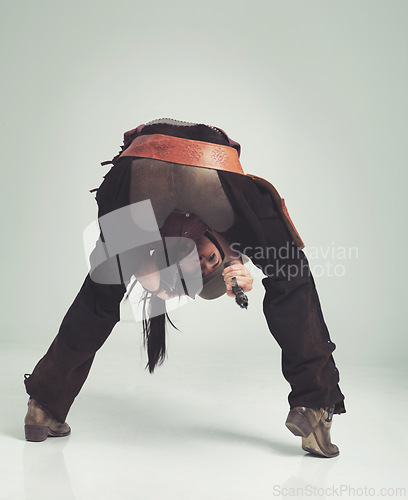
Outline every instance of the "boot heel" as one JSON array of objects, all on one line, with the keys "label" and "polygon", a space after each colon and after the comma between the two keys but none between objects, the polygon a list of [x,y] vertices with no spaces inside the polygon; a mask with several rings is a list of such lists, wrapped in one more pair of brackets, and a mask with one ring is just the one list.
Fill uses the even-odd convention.
[{"label": "boot heel", "polygon": [[300,436],[305,438],[309,436],[313,432],[313,428],[305,416],[295,410],[290,410],[285,424],[288,429],[296,436]]},{"label": "boot heel", "polygon": [[49,430],[48,427],[33,426],[29,425],[25,425],[25,437],[27,441],[39,442],[43,441],[47,439]]}]

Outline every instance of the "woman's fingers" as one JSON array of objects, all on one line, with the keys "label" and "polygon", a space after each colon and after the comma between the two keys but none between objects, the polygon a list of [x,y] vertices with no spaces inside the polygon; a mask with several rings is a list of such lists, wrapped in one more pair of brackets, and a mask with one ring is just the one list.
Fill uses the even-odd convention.
[{"label": "woman's fingers", "polygon": [[232,276],[243,275],[249,275],[249,273],[246,267],[242,264],[234,264],[225,268],[222,274],[223,274],[224,278],[231,278]]},{"label": "woman's fingers", "polygon": [[[253,286],[253,278],[251,277],[236,277],[237,282],[239,286],[243,289],[244,292],[248,292],[252,290]],[[226,283],[227,290],[232,290],[233,286],[233,284],[232,279],[231,281]]]},{"label": "woman's fingers", "polygon": [[[237,278],[238,285],[242,288],[243,292],[247,293],[248,292],[252,290],[253,286],[253,280],[252,278],[244,280],[244,279]],[[226,291],[227,295],[231,297],[235,297],[235,295],[233,291],[233,284],[226,284]]]},{"label": "woman's fingers", "polygon": [[227,295],[233,297],[234,294],[232,290],[233,284],[232,278],[235,277],[239,285],[245,293],[253,289],[253,279],[248,270],[243,264],[235,264],[224,269],[223,274],[224,279],[226,286],[227,291]]},{"label": "woman's fingers", "polygon": [[222,274],[223,274],[224,280],[226,283],[232,280],[233,277],[251,277],[251,276],[247,268],[242,264],[243,265],[237,265],[238,264],[225,268]]}]

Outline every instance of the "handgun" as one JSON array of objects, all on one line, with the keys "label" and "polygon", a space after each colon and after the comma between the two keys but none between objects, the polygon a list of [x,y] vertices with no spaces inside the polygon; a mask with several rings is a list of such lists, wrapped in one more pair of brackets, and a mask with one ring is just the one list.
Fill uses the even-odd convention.
[{"label": "handgun", "polygon": [[[243,308],[247,309],[248,305],[248,297],[244,294],[243,290],[239,285],[235,276],[232,279],[233,285],[232,290],[235,295],[235,300],[238,305],[242,308]],[[224,268],[228,267],[234,264],[232,263],[234,262],[227,262],[224,264]]]}]

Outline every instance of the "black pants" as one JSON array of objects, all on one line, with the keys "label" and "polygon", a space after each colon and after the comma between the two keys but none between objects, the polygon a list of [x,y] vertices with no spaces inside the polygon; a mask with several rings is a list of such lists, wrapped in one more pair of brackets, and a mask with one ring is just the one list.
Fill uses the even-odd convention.
[{"label": "black pants", "polygon": [[[262,281],[266,291],[263,304],[264,312],[269,328],[282,350],[282,372],[291,387],[289,406],[323,407],[335,404],[335,414],[344,412],[343,396],[338,386],[339,375],[332,356],[335,345],[331,341],[323,317],[314,282],[305,256],[295,245],[270,196],[259,188],[251,179],[241,175],[222,172],[220,176],[223,188],[234,210],[235,220],[233,226],[221,234],[246,253],[256,265],[262,269],[266,276]],[[38,363],[33,372],[25,381],[27,392],[59,420],[64,421],[71,406],[87,377],[96,352],[103,344],[119,319],[119,306],[125,292],[125,285],[108,285],[95,283],[87,276],[78,294],[63,320],[59,332],[45,355]],[[120,161],[106,176],[96,195],[100,216],[129,204],[129,187],[132,157]]]}]

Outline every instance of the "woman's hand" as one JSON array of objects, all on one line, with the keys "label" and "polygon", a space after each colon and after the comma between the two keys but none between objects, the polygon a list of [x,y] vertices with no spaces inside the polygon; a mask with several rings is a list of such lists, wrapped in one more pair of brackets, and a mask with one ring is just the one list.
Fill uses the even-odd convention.
[{"label": "woman's hand", "polygon": [[231,265],[224,269],[223,274],[224,279],[226,286],[226,292],[229,297],[236,297],[232,290],[233,285],[232,278],[235,277],[239,285],[244,292],[248,292],[252,290],[253,286],[253,279],[248,270],[241,262],[235,261],[233,265]]}]

